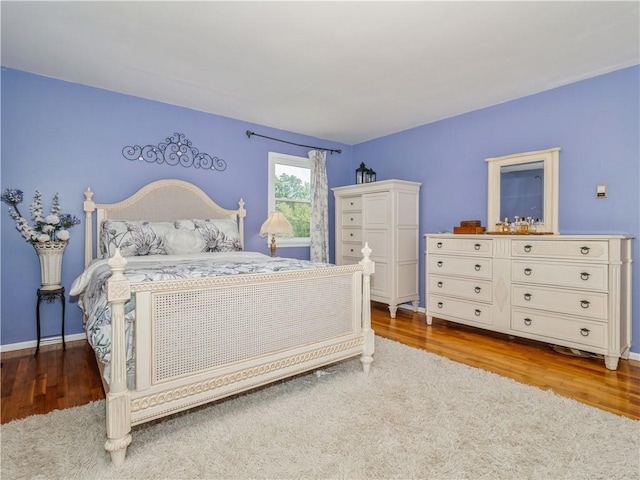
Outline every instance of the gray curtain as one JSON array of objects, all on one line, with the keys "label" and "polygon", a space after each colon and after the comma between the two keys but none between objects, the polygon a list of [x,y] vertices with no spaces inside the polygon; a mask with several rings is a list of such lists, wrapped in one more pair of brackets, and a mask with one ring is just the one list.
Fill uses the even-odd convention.
[{"label": "gray curtain", "polygon": [[308,154],[311,165],[311,198],[310,233],[311,244],[310,253],[310,260],[317,262],[329,262],[329,241],[328,218],[328,184],[326,170],[326,151],[312,150]]}]

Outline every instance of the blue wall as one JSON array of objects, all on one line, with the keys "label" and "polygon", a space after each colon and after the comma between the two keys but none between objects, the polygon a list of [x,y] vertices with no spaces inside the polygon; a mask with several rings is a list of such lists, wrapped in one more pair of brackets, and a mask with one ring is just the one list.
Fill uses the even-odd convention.
[{"label": "blue wall", "polygon": [[[54,193],[59,192],[62,210],[84,219],[82,208],[84,190],[90,185],[97,203],[109,203],[123,199],[150,181],[166,178],[178,178],[196,184],[226,208],[236,208],[241,195],[246,202],[245,237],[246,249],[268,254],[267,240],[258,236],[260,226],[267,216],[267,187],[268,151],[306,157],[309,149],[244,135],[247,130],[297,143],[342,149],[342,154],[327,155],[328,182],[331,188],[353,182],[352,147],[345,145],[205,113],[13,70],[1,68],[2,112],[1,189],[16,188],[23,190],[25,198],[20,210],[23,215],[29,215],[29,206],[36,188],[42,192],[46,212]],[[36,291],[40,284],[38,259],[32,246],[23,240],[9,216],[7,206],[1,204],[1,345],[30,341],[36,338],[35,306]],[[121,153],[124,146],[158,144],[176,132],[184,133],[200,151],[226,159],[227,170],[220,172],[126,160]],[[71,239],[64,256],[62,271],[62,283],[68,291],[74,279],[83,270],[84,246],[84,224],[71,229]],[[43,337],[60,334],[60,304],[42,304]],[[81,311],[75,303],[67,303],[67,334],[83,332]],[[308,248],[279,248],[279,255],[309,259]],[[333,224],[333,201],[330,197],[330,220]]]},{"label": "blue wall", "polygon": [[[426,125],[354,146],[355,163],[363,161],[377,172],[377,180],[397,178],[422,182],[421,196],[420,227],[422,233],[448,231],[464,219],[480,219],[485,225],[487,212],[487,167],[486,158],[561,146],[559,169],[559,231],[565,234],[592,233],[624,233],[633,235],[633,352],[640,352],[640,255],[638,245],[640,229],[640,68],[636,66],[537,94]],[[597,199],[594,192],[598,184],[608,184],[608,199]],[[424,266],[420,264],[421,298],[424,291]],[[425,251],[422,238],[420,251]]]},{"label": "blue wall", "polygon": [[[248,129],[298,143],[344,149],[342,155],[327,156],[330,187],[353,183],[353,171],[362,161],[377,172],[378,180],[394,178],[422,182],[420,226],[421,233],[449,230],[463,219],[486,219],[487,171],[485,158],[560,146],[560,233],[626,233],[640,237],[640,67],[636,66],[531,96],[426,125],[350,147],[271,128],[2,68],[2,189],[12,187],[24,190],[27,211],[34,189],[40,189],[46,201],[58,190],[64,211],[82,216],[82,191],[90,185],[98,203],[119,200],[150,181],[162,178],[180,178],[197,184],[227,208],[233,208],[241,194],[247,203],[246,248],[267,253],[265,241],[257,235],[266,214],[267,151],[306,156],[307,149],[253,137],[248,140],[244,132]],[[35,339],[35,291],[39,284],[38,262],[32,247],[21,239],[3,205],[1,215],[2,345]],[[174,132],[184,133],[199,150],[225,159],[229,165],[223,173],[127,161],[120,153],[125,145],[158,143]],[[83,255],[82,226],[75,227],[63,264],[63,284],[68,287],[82,269]],[[634,308],[633,312],[634,352],[640,352],[639,284],[640,255],[634,239],[633,254]],[[46,305],[43,336],[59,334],[59,305]],[[80,309],[72,304],[68,306],[68,333],[82,333]],[[308,249],[282,249],[280,254],[308,259]],[[608,198],[602,201],[595,198],[595,185],[608,184]],[[423,297],[424,264],[421,258],[420,291]],[[330,194],[330,217],[333,226],[333,198]]]}]

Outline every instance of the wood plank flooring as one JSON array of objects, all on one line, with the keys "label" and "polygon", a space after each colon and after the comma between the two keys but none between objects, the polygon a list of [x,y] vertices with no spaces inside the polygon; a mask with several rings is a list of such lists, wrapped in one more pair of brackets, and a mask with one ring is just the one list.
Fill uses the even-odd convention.
[{"label": "wood plank flooring", "polygon": [[[372,323],[377,335],[437,354],[468,365],[496,373],[523,383],[535,386],[610,412],[640,420],[640,361],[621,360],[617,371],[606,370],[602,359],[573,357],[555,352],[549,345],[506,336],[438,320],[431,326],[426,325],[424,315],[400,308],[396,319],[390,319],[386,306],[375,304],[372,310]],[[82,405],[105,397],[93,352],[86,341],[68,342],[66,353],[58,345],[41,347],[39,354],[34,358],[32,349],[2,354],[1,383],[1,423],[35,414],[42,414],[53,410]]]}]

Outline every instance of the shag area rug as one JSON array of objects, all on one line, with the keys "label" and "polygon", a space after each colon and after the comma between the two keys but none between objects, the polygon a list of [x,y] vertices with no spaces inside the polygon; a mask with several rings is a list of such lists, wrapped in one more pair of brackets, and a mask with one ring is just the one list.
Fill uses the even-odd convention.
[{"label": "shag area rug", "polygon": [[356,358],[237,397],[135,428],[124,466],[115,469],[104,449],[104,405],[103,401],[11,422],[1,426],[1,479],[190,479],[410,479],[638,479],[640,475],[640,422],[595,409],[572,400],[376,336],[375,360],[367,377]]}]

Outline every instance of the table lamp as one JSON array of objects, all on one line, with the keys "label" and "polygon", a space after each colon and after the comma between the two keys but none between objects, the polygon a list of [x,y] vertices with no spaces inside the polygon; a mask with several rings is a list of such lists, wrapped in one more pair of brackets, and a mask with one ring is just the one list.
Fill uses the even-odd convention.
[{"label": "table lamp", "polygon": [[270,213],[267,219],[262,225],[260,231],[260,236],[263,237],[271,235],[270,249],[272,258],[275,257],[276,247],[276,235],[285,236],[293,236],[293,230],[291,225],[282,213],[277,211]]}]

